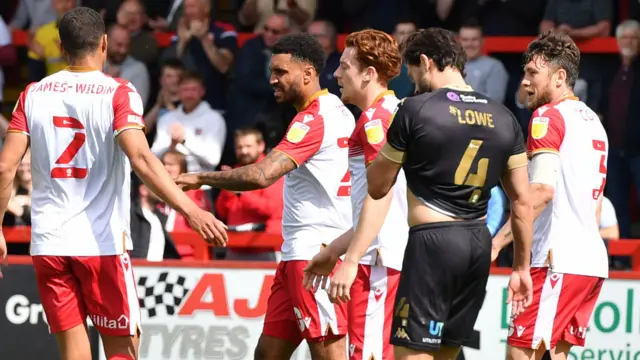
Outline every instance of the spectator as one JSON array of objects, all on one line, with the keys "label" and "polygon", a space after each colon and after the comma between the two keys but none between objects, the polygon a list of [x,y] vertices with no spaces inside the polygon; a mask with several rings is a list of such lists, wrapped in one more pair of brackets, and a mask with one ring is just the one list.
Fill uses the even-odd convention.
[{"label": "spectator", "polygon": [[[168,232],[188,232],[192,230],[187,220],[184,216],[165,204],[158,204],[158,207],[167,218],[165,229]],[[167,172],[174,178],[187,171],[185,156],[181,153],[174,150],[169,150],[160,157]],[[212,206],[208,196],[203,189],[189,190],[185,193],[202,209],[208,211],[212,211]],[[177,244],[176,248],[182,259],[193,259],[194,255],[194,250],[188,245],[183,245]]]},{"label": "spectator", "polygon": [[160,199],[154,194],[143,184],[139,181],[132,181],[132,186],[138,193],[135,201],[132,201],[131,208],[131,237],[133,244],[133,249],[129,255],[133,258],[141,258],[150,261],[161,261],[165,259],[179,259],[181,258],[173,241],[170,235],[166,230],[167,217],[157,208],[160,203]]},{"label": "spectator", "polygon": [[[401,99],[412,95],[415,91],[415,87],[408,75],[408,67],[403,63],[400,74],[389,83],[389,89],[394,91],[397,97]],[[417,30],[416,26],[413,22],[407,21],[401,21],[396,26],[393,36],[399,44],[402,44],[406,37]]]},{"label": "spectator", "polygon": [[[29,73],[30,81],[38,81],[47,76],[64,69],[67,65],[61,53],[60,44],[60,39],[57,26],[57,20],[53,20],[37,29],[33,38],[30,42],[28,55],[29,61]],[[76,6],[76,0],[52,0],[54,10],[57,15],[61,16]]]},{"label": "spectator", "polygon": [[157,40],[153,33],[144,28],[147,18],[143,4],[138,0],[125,0],[120,7],[117,14],[117,24],[127,29],[131,33],[130,49],[129,53],[135,59],[144,63],[148,69],[156,67],[157,60],[159,55],[159,48]]},{"label": "spectator", "polygon": [[187,171],[192,172],[200,172],[213,171],[219,164],[226,136],[226,125],[223,117],[206,102],[202,100],[204,89],[202,78],[196,73],[185,73],[179,83],[179,97],[181,103],[177,109],[169,112],[157,121],[157,135],[151,150],[159,157],[170,150],[176,150],[186,156]]},{"label": "spectator", "polygon": [[242,6],[238,15],[238,19],[241,25],[247,27],[252,27],[254,32],[258,33],[262,32],[265,25],[270,16],[278,11],[286,13],[288,17],[292,20],[294,26],[301,29],[306,28],[307,24],[314,19],[317,6],[317,0],[246,0]]},{"label": "spectator", "polygon": [[503,64],[498,60],[489,56],[483,55],[482,51],[484,44],[482,29],[479,24],[473,21],[468,21],[459,29],[459,40],[467,56],[467,62],[465,66],[465,81],[476,91],[500,103],[504,103],[509,76]]},{"label": "spectator", "polygon": [[141,62],[129,55],[131,36],[128,30],[124,27],[116,24],[111,27],[108,32],[109,39],[108,43],[107,60],[105,64],[104,72],[113,77],[122,78],[127,80],[133,84],[142,99],[144,106],[148,101],[150,90],[150,81],[147,67]]},{"label": "spectator", "polygon": [[106,24],[112,24],[116,22],[117,14],[119,8],[124,0],[82,0],[82,5],[91,8],[100,14],[104,20]]},{"label": "spectator", "polygon": [[153,107],[145,114],[144,121],[148,132],[155,132],[155,128],[157,120],[168,112],[176,110],[180,103],[179,92],[179,81],[184,70],[182,62],[176,59],[169,59],[162,65],[159,83],[160,87],[156,101]]},{"label": "spectator", "polygon": [[[266,224],[266,233],[281,234],[281,223],[283,207],[283,190],[284,178],[282,178],[267,188],[258,190],[243,192],[234,192],[226,190],[221,191],[216,201],[216,214],[225,221],[228,226],[235,226],[249,224]],[[265,143],[261,132],[254,128],[246,128],[235,131],[235,148],[238,167],[258,162],[264,158]],[[274,249],[260,248],[260,244],[256,244],[252,249],[238,249],[228,248],[227,253],[227,260],[255,260],[276,261],[276,255]],[[222,169],[229,170],[229,166]]]},{"label": "spectator", "polygon": [[226,98],[227,90],[226,75],[233,63],[235,53],[237,49],[237,34],[233,28],[225,24],[213,22],[210,16],[210,9],[209,2],[205,0],[184,0],[184,14],[178,25],[177,36],[172,45],[165,53],[165,58],[178,58],[184,62],[187,69],[193,71],[198,71],[203,75],[206,92],[205,99],[216,110],[223,112],[226,108]]},{"label": "spectator", "polygon": [[[277,108],[273,93],[273,89],[269,82],[269,63],[271,56],[271,48],[281,37],[290,31],[289,20],[286,14],[281,12],[276,12],[267,19],[263,31],[260,35],[247,40],[240,50],[235,71],[235,82],[231,90],[228,138],[228,144],[225,158],[232,158],[234,153],[233,144],[230,140],[234,133],[235,129],[249,126],[253,126],[257,123],[268,124],[268,128],[278,121],[273,121]],[[278,124],[273,126],[278,141],[283,137],[278,134],[286,128]],[[265,129],[265,133],[271,133],[272,129]]]},{"label": "spectator", "polygon": [[640,103],[637,99],[637,95],[640,91],[640,61],[638,61],[638,47],[640,43],[640,23],[634,20],[627,20],[616,27],[616,35],[620,56],[618,64],[607,68],[611,72],[605,72],[604,78],[610,80],[604,85],[608,91],[601,106],[603,121],[608,136],[609,144],[607,171],[606,193],[616,210],[618,215],[620,237],[625,238],[632,237],[631,230],[630,202],[638,199],[631,200],[630,189],[632,185],[640,189],[640,124]]},{"label": "spectator", "polygon": [[[179,21],[184,14],[184,0],[146,0],[146,5],[150,19],[148,23],[151,28],[156,31],[161,32],[167,31],[171,32],[175,32],[178,26]],[[199,0],[204,3],[207,3],[210,9],[214,9],[216,1],[214,0]]]},{"label": "spectator", "polygon": [[[548,0],[543,19],[540,25],[540,33],[553,29],[566,34],[576,41],[587,40],[592,38],[609,36],[613,14],[613,0]],[[589,107],[596,112],[600,112],[599,106],[601,101],[603,88],[602,69],[604,65],[600,54],[590,54],[582,53],[579,73],[581,78],[587,80],[587,97],[586,102]]]},{"label": "spectator", "polygon": [[[16,50],[12,43],[12,37],[8,27],[2,18],[0,16],[0,109],[2,109],[3,92],[4,82],[4,74],[2,68],[4,66],[9,66],[13,65],[16,60]],[[0,134],[4,134],[3,130]],[[6,131],[6,127],[4,130]]]},{"label": "spectator", "polygon": [[325,66],[322,72],[319,76],[321,88],[329,90],[329,92],[339,97],[341,96],[340,89],[333,74],[340,64],[341,53],[337,49],[337,36],[336,29],[333,24],[327,21],[314,21],[308,27],[307,32],[318,40],[322,46],[325,54]]},{"label": "spectator", "polygon": [[57,20],[57,14],[52,5],[52,0],[19,0],[17,9],[10,23],[10,29],[13,31],[26,29],[29,25],[29,31],[33,33],[42,26],[48,24]]},{"label": "spectator", "polygon": [[611,202],[607,197],[603,197],[600,218],[599,222],[600,224],[600,235],[603,239],[612,240],[616,240],[620,238],[618,223],[614,206]]},{"label": "spectator", "polygon": [[31,165],[31,161],[30,151],[28,150],[25,154],[20,164],[17,169],[14,184],[14,188],[9,201],[3,222],[3,226],[27,226],[31,225],[31,194],[32,188]]}]

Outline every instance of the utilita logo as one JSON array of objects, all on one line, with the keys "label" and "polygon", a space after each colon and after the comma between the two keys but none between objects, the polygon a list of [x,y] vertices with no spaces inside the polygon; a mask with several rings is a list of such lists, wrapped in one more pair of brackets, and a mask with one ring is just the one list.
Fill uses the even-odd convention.
[{"label": "utilita logo", "polygon": [[123,313],[117,320],[109,319],[107,317],[95,315],[91,315],[90,318],[95,327],[103,328],[108,329],[127,329],[129,326],[129,320]]}]

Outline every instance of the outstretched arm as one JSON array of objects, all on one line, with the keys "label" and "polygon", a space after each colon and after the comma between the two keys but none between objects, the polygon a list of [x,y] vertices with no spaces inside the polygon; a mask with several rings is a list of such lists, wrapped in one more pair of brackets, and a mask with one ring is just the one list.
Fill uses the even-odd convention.
[{"label": "outstretched arm", "polygon": [[212,187],[235,191],[247,191],[265,188],[271,185],[280,178],[296,168],[296,163],[287,155],[277,150],[273,150],[260,162],[226,171],[210,172],[186,175],[196,175],[198,185],[208,185]]}]

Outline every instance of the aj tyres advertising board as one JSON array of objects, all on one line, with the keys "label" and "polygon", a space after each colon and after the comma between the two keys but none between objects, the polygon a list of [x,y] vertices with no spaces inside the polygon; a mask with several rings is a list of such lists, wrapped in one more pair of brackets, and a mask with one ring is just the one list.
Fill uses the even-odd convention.
[{"label": "aj tyres advertising board", "polygon": [[[142,311],[143,329],[140,350],[140,359],[253,359],[253,351],[262,330],[262,322],[274,273],[274,269],[188,268],[160,267],[136,267],[136,274]],[[640,360],[640,280],[623,280],[611,279],[606,281],[587,332],[587,347],[573,350],[569,359],[578,360]],[[475,327],[480,334],[480,350],[465,348],[464,353],[466,360],[500,359],[504,357],[506,336],[509,330],[509,307],[505,304],[507,276],[494,275],[490,278],[484,304]],[[309,358],[307,346],[302,345],[293,359],[300,360]]]}]

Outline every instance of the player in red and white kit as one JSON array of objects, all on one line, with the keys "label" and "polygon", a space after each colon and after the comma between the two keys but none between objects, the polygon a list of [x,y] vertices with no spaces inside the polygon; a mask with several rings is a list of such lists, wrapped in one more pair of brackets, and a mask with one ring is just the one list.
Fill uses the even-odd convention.
[{"label": "player in red and white kit", "polygon": [[[0,215],[4,215],[11,192],[13,179],[20,160],[30,145],[32,174],[31,251],[40,295],[51,333],[56,335],[63,360],[87,360],[92,359],[86,324],[88,316],[101,335],[107,360],[132,360],[137,358],[137,347],[140,330],[140,316],[136,285],[128,252],[132,247],[130,235],[130,173],[132,168],[153,191],[188,218],[192,227],[207,239],[222,245],[227,241],[224,226],[209,213],[200,210],[173,182],[161,163],[150,151],[144,134],[143,107],[140,96],[128,81],[108,77],[102,73],[107,47],[104,22],[99,14],[92,9],[79,7],[69,11],[58,21],[61,45],[70,66],[66,69],[27,86],[16,105],[0,157]],[[0,237],[0,258],[6,255],[5,239]]]},{"label": "player in red and white kit", "polygon": [[377,30],[363,30],[349,35],[337,70],[334,75],[342,89],[342,101],[355,105],[364,110],[349,141],[349,156],[353,190],[352,195],[353,229],[328,246],[309,263],[306,270],[305,283],[309,288],[331,272],[340,256],[346,253],[344,261],[332,277],[329,292],[330,298],[339,301],[349,301],[349,359],[354,360],[371,359],[394,360],[393,346],[389,344],[395,299],[409,230],[407,219],[406,181],[402,170],[392,190],[381,200],[374,200],[368,195],[366,172],[367,166],[375,159],[386,140],[386,133],[399,102],[392,91],[387,88],[388,82],[399,74],[402,61],[397,42],[389,35]]},{"label": "player in red and white kit", "polygon": [[[527,94],[527,107],[534,112],[530,124],[527,148],[530,159],[529,167],[531,187],[536,218],[534,225],[531,272],[533,283],[533,303],[522,313],[513,319],[509,329],[507,359],[539,359],[546,349],[550,350],[552,359],[567,359],[571,345],[584,346],[588,324],[601,289],[604,279],[608,277],[608,255],[598,229],[598,212],[606,180],[606,167],[608,144],[607,135],[596,114],[573,95],[572,87],[577,79],[580,56],[579,49],[568,36],[547,32],[531,43],[525,56],[525,74],[522,85]],[[493,240],[493,258],[512,239],[508,223]]]},{"label": "player in red and white kit", "polygon": [[351,183],[348,165],[349,137],[356,125],[353,116],[339,98],[320,88],[318,76],[324,66],[324,52],[316,39],[307,34],[295,34],[282,37],[272,49],[270,82],[274,88],[275,101],[291,103],[296,106],[298,113],[289,126],[285,138],[260,162],[231,170],[209,173],[183,174],[175,181],[187,188],[197,187],[204,184],[233,191],[244,191],[267,187],[285,175],[284,195],[282,260],[278,267],[268,302],[263,331],[255,352],[255,359],[288,360],[304,338],[309,345],[313,359],[337,360],[345,358],[345,345],[344,337],[347,332],[347,305],[331,303],[326,292],[315,292],[302,287],[303,269],[309,260],[331,241],[351,228]]}]

